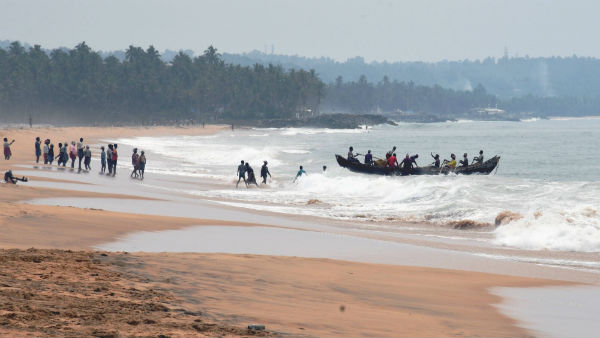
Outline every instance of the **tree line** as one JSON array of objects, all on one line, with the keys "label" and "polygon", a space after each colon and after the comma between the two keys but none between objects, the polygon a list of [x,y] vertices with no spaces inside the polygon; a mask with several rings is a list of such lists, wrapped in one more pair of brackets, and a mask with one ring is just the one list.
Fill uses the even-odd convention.
[{"label": "tree line", "polygon": [[408,81],[391,80],[386,75],[377,83],[369,82],[364,74],[356,80],[345,81],[341,76],[326,85],[315,70],[309,71],[270,64],[243,65],[226,63],[220,53],[212,45],[196,58],[181,50],[167,62],[154,47],[143,48],[130,46],[121,58],[93,51],[84,41],[71,49],[62,48],[49,51],[38,45],[26,48],[18,42],[11,42],[6,49],[0,48],[0,121],[26,121],[30,115],[38,122],[101,124],[112,124],[116,122],[147,123],[155,121],[169,121],[194,120],[200,122],[245,122],[274,119],[295,119],[325,112],[369,113],[412,112],[450,116],[463,114],[474,108],[497,107],[516,114],[523,112],[539,116],[556,115],[600,115],[600,96],[571,97],[545,97],[529,95],[503,99],[489,93],[480,83],[470,90],[445,89],[439,85],[428,86]]},{"label": "tree line", "polygon": [[285,118],[293,118],[316,113],[324,93],[324,84],[314,71],[296,70],[286,70],[278,66],[257,64],[252,67],[226,64],[214,46],[208,47],[202,55],[193,58],[181,51],[169,63],[162,61],[159,53],[152,45],[145,50],[140,47],[130,46],[125,53],[125,59],[121,61],[113,56],[103,57],[83,42],[71,49],[57,49],[47,52],[39,44],[27,49],[18,42],[12,42],[6,50],[0,48],[0,114],[8,119],[33,115],[37,121],[56,121],[80,123],[109,123],[116,120],[120,121],[145,122],[157,120],[172,120],[193,119],[197,121],[216,121]]}]

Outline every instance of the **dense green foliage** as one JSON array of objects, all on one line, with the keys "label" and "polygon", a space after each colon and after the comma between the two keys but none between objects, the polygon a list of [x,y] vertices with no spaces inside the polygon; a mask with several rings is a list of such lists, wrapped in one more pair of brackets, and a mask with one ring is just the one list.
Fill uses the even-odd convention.
[{"label": "dense green foliage", "polygon": [[144,122],[155,120],[193,119],[202,121],[215,120],[245,120],[263,118],[290,118],[316,111],[324,92],[324,86],[314,71],[294,70],[285,71],[282,67],[257,65],[250,67],[225,64],[217,50],[211,46],[200,56],[193,58],[184,53],[177,54],[170,63],[162,61],[158,51],[152,46],[145,50],[139,47],[130,46],[122,62],[114,56],[103,58],[84,43],[79,44],[71,50],[57,49],[47,53],[38,45],[28,49],[14,41],[7,50],[0,49],[0,116],[11,117],[33,115],[39,121],[68,118],[74,122],[103,123],[118,119]]}]

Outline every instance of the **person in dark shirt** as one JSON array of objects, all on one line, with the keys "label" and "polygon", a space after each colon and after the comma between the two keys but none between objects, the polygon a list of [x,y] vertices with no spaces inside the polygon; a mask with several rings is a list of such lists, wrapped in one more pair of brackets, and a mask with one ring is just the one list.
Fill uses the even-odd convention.
[{"label": "person in dark shirt", "polygon": [[35,147],[36,163],[39,163],[39,159],[42,153],[41,146],[41,142],[40,137],[36,137]]},{"label": "person in dark shirt", "polygon": [[27,182],[28,180],[27,178],[23,176],[22,178],[14,177],[12,171],[13,170],[8,170],[6,173],[5,171],[4,180],[8,183],[16,184],[17,182],[18,181]]},{"label": "person in dark shirt", "polygon": [[236,184],[236,188],[238,187],[240,180],[242,180],[243,179],[246,186],[247,188],[248,186],[248,184],[245,177],[246,171],[246,167],[244,161],[242,160],[240,165],[238,166],[237,170],[238,180]]},{"label": "person in dark shirt", "polygon": [[435,159],[434,160],[433,166],[439,168],[440,166],[440,158],[439,154],[437,154],[434,156],[431,152],[431,156]]},{"label": "person in dark shirt", "polygon": [[271,176],[270,172],[268,168],[268,166],[267,168],[268,162],[266,161],[264,161],[264,163],[262,167],[261,168],[261,176],[263,179],[262,184],[266,184],[267,182],[267,174],[270,178]]},{"label": "person in dark shirt", "polygon": [[469,165],[468,162],[468,160],[467,153],[464,153],[463,158],[464,159],[459,161],[459,162],[461,166],[465,167]]},{"label": "person in dark shirt", "polygon": [[368,165],[372,165],[373,163],[373,158],[371,152],[371,150],[368,150],[368,152],[365,156],[365,160],[364,163]]},{"label": "person in dark shirt", "polygon": [[416,160],[419,156],[420,155],[416,154],[412,156],[410,156],[410,158],[413,165],[414,163],[414,167],[419,167],[416,161]]},{"label": "person in dark shirt", "polygon": [[483,150],[480,150],[479,155],[480,156],[475,156],[473,160],[474,163],[472,164],[482,164],[484,159],[483,152]]}]

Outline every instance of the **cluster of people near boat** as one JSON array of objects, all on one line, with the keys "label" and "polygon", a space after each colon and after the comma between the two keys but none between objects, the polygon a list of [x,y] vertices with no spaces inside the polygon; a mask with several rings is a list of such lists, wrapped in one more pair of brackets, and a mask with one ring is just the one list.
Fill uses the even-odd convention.
[{"label": "cluster of people near boat", "polygon": [[[353,147],[350,145],[347,157],[347,161],[360,163],[358,156],[364,156],[364,164],[369,165],[383,167],[409,169],[419,167],[416,161],[419,157],[419,154],[411,155],[407,153],[403,159],[399,161],[396,152],[396,146],[395,146],[385,154],[385,159],[379,158],[373,156],[371,150],[368,150],[366,154],[355,153]],[[453,152],[450,156],[450,160],[445,159],[440,163],[440,154],[430,154],[434,161],[434,162],[429,165],[438,168],[447,167],[453,169],[460,165],[464,167],[469,166],[469,161],[467,152],[463,154],[463,159],[457,162],[456,156]],[[479,150],[479,155],[474,157],[471,164],[482,164],[484,160],[483,150]]]},{"label": "cluster of people near boat", "polygon": [[[78,142],[74,141],[61,143],[58,143],[57,151],[50,139],[45,139],[43,144],[40,137],[36,137],[34,146],[35,152],[35,163],[40,163],[41,159],[45,165],[52,165],[55,161],[58,166],[67,167],[70,160],[70,167],[74,170],[76,160],[78,160],[78,170],[84,170],[88,171],[92,170],[91,164],[92,152],[89,145],[84,144],[84,138],[80,138]],[[112,176],[116,175],[118,159],[118,144],[108,144],[106,148],[103,146],[100,147],[100,173]],[[146,158],[144,150],[138,153],[138,148],[133,148],[132,161],[133,170],[130,176],[136,178],[143,179],[146,163]],[[9,141],[5,136],[4,141],[4,154],[5,160],[10,160],[12,154],[11,147],[15,140]],[[27,181],[24,176],[23,179],[13,177],[11,169],[5,173],[5,181],[9,183],[16,183],[16,181]]]}]

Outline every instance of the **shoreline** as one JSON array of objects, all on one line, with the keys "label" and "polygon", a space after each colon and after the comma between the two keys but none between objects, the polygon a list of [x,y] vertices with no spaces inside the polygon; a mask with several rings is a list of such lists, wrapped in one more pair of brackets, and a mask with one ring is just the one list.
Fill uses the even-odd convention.
[{"label": "shoreline", "polygon": [[[462,334],[469,335],[502,336],[527,335],[527,331],[520,329],[514,319],[502,315],[492,305],[500,300],[487,289],[499,286],[522,286],[573,285],[569,282],[547,280],[425,267],[417,268],[312,258],[223,254],[130,253],[128,257],[139,262],[136,266],[121,266],[124,272],[145,275],[169,292],[181,295],[190,292],[196,295],[186,300],[217,319],[219,323],[241,325],[251,319],[264,321],[268,329],[299,335],[396,335],[400,332],[409,336],[449,336],[459,322]],[[184,199],[172,194],[150,193],[151,189],[129,182],[128,178],[118,174],[114,181],[100,181],[94,178],[91,183],[84,184],[79,180],[45,177],[40,178],[50,187],[27,187],[24,183],[16,186],[3,185],[2,188],[13,189],[0,203],[11,212],[0,214],[0,224],[11,225],[12,242],[2,238],[2,246],[25,247],[50,245],[64,249],[91,249],[93,243],[107,242],[140,230],[171,230],[187,228],[193,225],[265,225],[264,220],[291,219],[287,215],[256,216],[256,222],[235,222],[236,215],[246,215],[240,208],[230,207],[223,209],[239,211],[230,219],[193,218],[134,214],[113,211],[39,205],[23,202],[41,198],[108,198],[115,201],[126,199],[132,204],[180,202]],[[465,299],[453,299],[454,305],[445,304],[442,293],[426,301],[428,291],[415,289],[410,295],[414,302],[410,307],[421,310],[420,324],[411,331],[398,327],[386,326],[399,315],[406,316],[406,299],[393,304],[385,301],[386,297],[395,294],[396,289],[410,289],[420,283],[406,281],[407,274],[419,278],[429,274],[437,277],[425,278],[425,284],[441,293],[448,286],[442,282],[459,275],[467,282],[482,286],[478,298],[464,293]],[[306,301],[301,299],[302,307],[296,308],[298,291],[291,286],[299,282],[308,285],[304,291],[314,300],[328,298],[331,305],[335,303],[331,298],[352,295],[354,300],[369,301],[359,313],[353,313],[354,306],[345,305],[349,311],[339,311],[340,304],[334,305],[335,311],[317,316]],[[62,128],[52,129],[15,130],[19,135],[13,150],[14,157],[10,165],[17,171],[24,168],[18,165],[30,166],[35,135],[41,131],[64,132]],[[119,133],[128,133],[127,137],[148,133],[148,129],[138,130],[97,128],[83,137],[93,140],[120,137]],[[440,307],[478,308],[484,312],[481,316],[495,317],[493,329],[481,319],[478,324],[465,320],[477,317],[477,313],[441,312]],[[333,285],[329,279],[320,281],[329,287],[315,294],[311,277],[327,275],[333,266],[339,266]],[[363,276],[360,284],[352,284],[353,293],[343,287],[349,269]],[[197,130],[161,127],[151,131],[149,136],[168,135],[173,132],[201,132]],[[272,280],[284,271],[291,275],[271,289],[258,280]],[[73,128],[59,138],[70,140],[89,129]],[[369,320],[356,327],[371,311],[391,321]],[[242,271],[247,278],[243,283],[232,283],[239,276],[230,274]],[[75,183],[80,191],[51,188],[57,185],[68,187]],[[217,267],[236,262],[235,270],[223,271]],[[142,197],[133,200],[125,191],[132,188]],[[185,264],[194,264],[197,274],[191,276]],[[186,285],[163,281],[166,274]],[[219,274],[210,276],[203,273],[208,268],[218,270]],[[452,313],[457,321],[444,322],[443,317]],[[468,292],[465,285],[457,284],[458,292]],[[55,232],[54,238],[46,233],[48,226]],[[198,292],[205,289],[199,285],[214,289],[209,293]],[[264,293],[265,299],[252,295],[257,291]],[[373,278],[386,287],[374,287]],[[214,127],[211,131],[216,132],[227,127]],[[292,220],[302,220],[303,216],[293,216]],[[180,177],[176,179],[189,182],[190,178]],[[250,316],[246,313],[250,309],[255,312]],[[201,306],[209,303],[208,311]],[[366,286],[369,291],[357,291]],[[392,277],[389,270],[397,271]],[[112,190],[113,194],[99,190]],[[78,232],[83,225],[86,231]],[[430,326],[432,331],[423,331]]]}]

